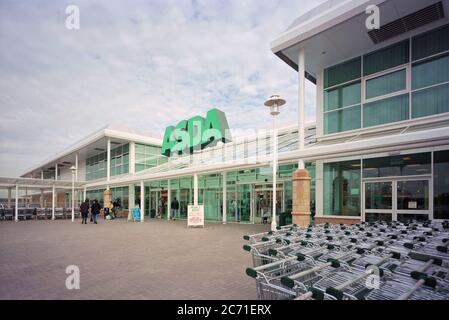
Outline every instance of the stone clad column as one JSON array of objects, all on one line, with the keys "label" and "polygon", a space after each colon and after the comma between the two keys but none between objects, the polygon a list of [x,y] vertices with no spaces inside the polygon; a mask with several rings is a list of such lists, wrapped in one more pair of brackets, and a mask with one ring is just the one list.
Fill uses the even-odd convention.
[{"label": "stone clad column", "polygon": [[310,223],[310,183],[311,179],[309,174],[307,170],[303,169],[299,169],[293,173],[292,182],[292,202],[293,200],[292,216],[293,224],[297,224],[299,226],[308,226]]}]

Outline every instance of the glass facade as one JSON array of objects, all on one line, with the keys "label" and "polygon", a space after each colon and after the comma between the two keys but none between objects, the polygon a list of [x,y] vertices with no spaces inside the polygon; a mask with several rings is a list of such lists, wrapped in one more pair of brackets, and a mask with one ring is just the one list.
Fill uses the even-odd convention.
[{"label": "glass facade", "polygon": [[111,188],[112,196],[112,201],[114,202],[118,202],[122,210],[128,209],[129,207],[129,187],[119,187],[115,188]]},{"label": "glass facade", "polygon": [[[129,173],[129,143],[121,146],[111,149],[111,176],[114,176]],[[104,178],[107,176],[107,152],[103,152],[94,156],[93,156],[86,159],[86,181],[94,180]]]},{"label": "glass facade", "polygon": [[161,148],[159,147],[148,145],[135,143],[135,171],[138,172],[143,171],[143,170],[157,166],[167,162],[168,161],[167,157],[161,155]]},{"label": "glass facade", "polygon": [[449,150],[434,152],[434,182],[433,190],[434,196],[434,219],[449,219]]},{"label": "glass facade", "polygon": [[[323,122],[324,134],[331,134],[424,117],[449,112],[449,24],[443,27],[433,30],[363,56],[324,70],[324,89]],[[411,87],[407,85],[407,80],[410,76],[412,80]],[[363,64],[363,74],[360,73]],[[410,45],[412,52],[410,56]]]},{"label": "glass facade", "polygon": [[363,159],[363,178],[369,178],[394,177],[421,175],[427,175],[431,173],[431,153],[419,153],[421,154],[416,154],[368,159]]},{"label": "glass facade", "polygon": [[323,167],[324,173],[323,181],[324,189],[323,200],[324,216],[328,215],[353,216],[360,216],[361,172],[361,160],[353,160],[355,161],[350,161],[330,163],[325,163]]},{"label": "glass facade", "polygon": [[[257,223],[262,222],[262,217],[257,215],[261,212],[256,204],[262,201],[271,203],[272,185],[272,168],[264,167],[230,172],[226,173],[227,188],[226,201],[226,218],[228,222]],[[209,221],[222,221],[223,205],[223,177],[221,173],[199,176],[198,183],[198,189],[199,203],[205,206],[205,219]],[[278,172],[279,183],[277,191],[279,213],[283,211],[291,213],[292,207],[292,187],[291,176],[297,168],[297,164],[279,165]],[[171,199],[177,198],[180,204],[179,216],[182,220],[187,218],[188,205],[193,203],[193,177],[170,179]],[[164,204],[163,215],[166,219],[168,195],[168,185],[167,180],[146,182],[146,214],[155,217],[157,211],[161,211],[158,207],[159,199],[163,198]],[[315,166],[312,162],[305,165],[311,176],[311,206],[315,207]],[[140,188],[136,188],[136,195],[140,196]]]}]

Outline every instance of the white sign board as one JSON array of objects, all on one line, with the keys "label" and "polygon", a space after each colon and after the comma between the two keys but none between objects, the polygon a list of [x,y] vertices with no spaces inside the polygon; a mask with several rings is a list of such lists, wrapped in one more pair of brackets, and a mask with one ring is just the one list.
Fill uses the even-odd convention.
[{"label": "white sign board", "polygon": [[189,205],[188,208],[188,222],[187,226],[190,227],[204,227],[204,205]]},{"label": "white sign board", "polygon": [[408,209],[417,209],[417,202],[409,202],[408,205]]}]

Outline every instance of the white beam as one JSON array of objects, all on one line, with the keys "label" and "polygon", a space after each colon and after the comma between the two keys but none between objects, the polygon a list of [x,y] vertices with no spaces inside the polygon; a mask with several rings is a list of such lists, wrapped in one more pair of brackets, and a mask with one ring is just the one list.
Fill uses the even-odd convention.
[{"label": "white beam", "polygon": [[[306,82],[305,73],[305,52],[304,48],[299,48],[298,65],[298,124],[299,152],[304,151],[305,141],[305,80]],[[300,170],[305,168],[305,164],[303,159],[299,159],[298,165]]]},{"label": "white beam", "polygon": [[52,220],[55,220],[55,187],[53,184],[52,189]]},{"label": "white beam", "polygon": [[131,141],[129,144],[129,173],[131,174],[135,174],[135,142]]},{"label": "white beam", "polygon": [[75,168],[76,166],[75,175],[75,181],[78,182],[78,161],[79,161],[78,157],[78,153],[76,153],[75,156]]},{"label": "white beam", "polygon": [[11,195],[12,191],[11,188],[8,188],[8,207],[10,210],[11,206]]},{"label": "white beam", "polygon": [[41,189],[40,202],[40,207],[43,208],[44,206],[44,191],[45,190]]},{"label": "white beam", "polygon": [[[108,183],[110,180],[110,176],[111,170],[110,171],[111,165],[111,139],[108,139],[107,142],[107,179]],[[108,189],[109,191],[109,187],[108,185]]]},{"label": "white beam", "polygon": [[167,180],[168,184],[167,189],[167,220],[170,220],[171,212],[171,200],[172,202],[171,195],[171,189],[170,180]]},{"label": "white beam", "polygon": [[15,191],[15,221],[18,222],[18,215],[19,199],[19,188],[18,184],[16,184]]},{"label": "white beam", "polygon": [[226,224],[227,222],[227,175],[225,171],[222,175],[223,179],[222,180],[223,188],[222,207],[222,212],[223,224]]},{"label": "white beam", "polygon": [[141,193],[140,191],[141,197],[140,201],[141,217],[141,222],[144,222],[145,206],[145,194],[144,181],[141,181],[140,186]]},{"label": "white beam", "polygon": [[196,174],[194,174],[194,180],[193,178],[194,182],[194,187],[193,185],[194,191],[194,205],[197,206],[198,204],[198,175]]},{"label": "white beam", "polygon": [[129,196],[128,203],[129,210],[128,217],[128,221],[131,221],[132,219],[132,209],[134,208],[135,204],[135,188],[134,184],[130,185],[129,184],[128,198]]}]

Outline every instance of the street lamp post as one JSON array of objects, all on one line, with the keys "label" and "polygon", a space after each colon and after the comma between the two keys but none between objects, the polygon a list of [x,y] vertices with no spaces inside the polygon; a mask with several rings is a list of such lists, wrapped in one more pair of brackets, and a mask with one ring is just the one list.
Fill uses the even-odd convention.
[{"label": "street lamp post", "polygon": [[77,167],[73,166],[69,169],[72,171],[72,204],[71,221],[74,222],[75,220],[75,214],[74,210],[75,206],[75,186],[75,176],[76,168]]},{"label": "street lamp post", "polygon": [[285,105],[286,101],[278,95],[273,95],[265,102],[265,106],[270,107],[270,113],[273,118],[273,194],[272,215],[271,230],[276,232],[277,226],[276,218],[277,200],[276,194],[277,184],[277,174],[278,158],[277,135],[276,120],[276,116],[280,114],[279,108],[284,105]]}]

